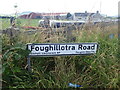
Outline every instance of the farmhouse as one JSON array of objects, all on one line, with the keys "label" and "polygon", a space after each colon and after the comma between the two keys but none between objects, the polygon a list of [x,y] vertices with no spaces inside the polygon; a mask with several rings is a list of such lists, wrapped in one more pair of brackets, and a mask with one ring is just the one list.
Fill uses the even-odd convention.
[{"label": "farmhouse", "polygon": [[94,20],[94,21],[103,19],[103,17],[99,12],[98,10],[96,13],[88,13],[86,10],[85,13],[74,13],[73,15],[73,19],[76,20]]}]

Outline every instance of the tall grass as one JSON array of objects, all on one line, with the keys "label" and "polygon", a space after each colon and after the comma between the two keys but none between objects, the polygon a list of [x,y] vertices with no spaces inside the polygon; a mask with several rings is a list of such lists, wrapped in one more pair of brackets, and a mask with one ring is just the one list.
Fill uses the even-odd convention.
[{"label": "tall grass", "polygon": [[[97,87],[106,88],[120,88],[120,77],[119,73],[120,69],[119,62],[118,54],[119,56],[118,48],[117,25],[111,25],[103,27],[100,26],[102,25],[86,26],[85,27],[79,30],[73,30],[72,32],[72,36],[76,37],[76,40],[71,42],[79,43],[86,42],[98,42],[99,46],[99,48],[96,54],[88,56],[66,56],[46,57],[32,57],[31,60],[32,67],[32,72],[28,72],[26,69],[27,65],[27,61],[26,58],[29,52],[25,49],[27,43],[66,43],[68,42],[66,37],[62,33],[58,35],[59,34],[50,34],[48,33],[46,34],[38,30],[37,33],[29,35],[26,33],[21,32],[12,46],[10,45],[9,41],[9,37],[5,35],[2,35],[3,55],[3,60],[2,58],[3,64],[3,88],[69,88],[68,83],[78,84],[83,86],[83,88],[99,88]],[[109,38],[109,34],[114,34],[115,36],[111,39]]]}]

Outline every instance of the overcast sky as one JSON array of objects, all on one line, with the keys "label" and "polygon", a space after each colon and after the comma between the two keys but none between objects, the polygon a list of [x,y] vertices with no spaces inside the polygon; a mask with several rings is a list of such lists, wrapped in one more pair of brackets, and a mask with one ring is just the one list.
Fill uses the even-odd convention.
[{"label": "overcast sky", "polygon": [[51,12],[49,13],[56,12],[86,12],[84,11],[92,12],[101,11],[102,14],[105,14],[109,16],[113,16],[118,14],[118,4],[119,0],[1,0],[0,3],[0,14],[11,14],[15,13],[15,10],[14,5],[18,5],[17,11],[20,12],[28,11],[41,12]]}]

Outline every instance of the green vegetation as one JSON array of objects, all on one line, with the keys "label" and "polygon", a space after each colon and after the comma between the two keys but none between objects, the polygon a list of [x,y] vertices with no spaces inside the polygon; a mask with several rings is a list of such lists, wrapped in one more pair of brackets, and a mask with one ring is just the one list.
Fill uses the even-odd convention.
[{"label": "green vegetation", "polygon": [[[16,24],[16,26],[19,26],[17,27],[22,26],[20,27],[25,26],[38,26],[38,23],[39,19],[21,19],[19,18],[15,20]],[[5,29],[11,26],[10,23],[10,19],[0,19],[0,20],[2,23],[2,29]]]},{"label": "green vegetation", "polygon": [[[119,56],[120,58],[120,54],[118,51],[118,42],[117,31],[118,33],[117,25],[113,25],[102,27],[95,25],[96,26],[89,27],[85,26],[83,29],[79,30],[75,30],[72,32],[74,37],[76,37],[76,41],[74,41],[78,43],[87,42],[98,42],[99,46],[99,48],[96,54],[88,56],[66,56],[46,57],[32,57],[31,60],[32,67],[32,72],[28,72],[26,68],[27,66],[27,62],[26,58],[29,53],[30,52],[26,50],[26,44],[29,43],[47,43],[45,39],[50,34],[42,34],[44,33],[38,31],[37,33],[28,35],[28,34],[21,31],[21,32],[14,40],[12,46],[10,43],[10,39],[7,35],[3,35],[1,36],[2,40],[2,51],[3,59],[2,57],[3,69],[2,67],[3,75],[3,81],[2,79],[3,84],[3,88],[69,88],[68,83],[78,84],[84,86],[81,88],[120,88],[120,74],[119,76],[120,67],[119,62],[120,64]],[[52,34],[48,39],[53,43],[62,43],[67,42],[66,38],[64,37],[63,33],[59,34],[60,35]],[[33,20],[30,25],[35,26],[36,24],[32,22],[38,22],[37,20]],[[115,36],[111,39],[109,38],[109,34],[112,34],[112,32]],[[21,21],[20,26],[24,25],[23,23],[24,21],[27,25],[27,20],[23,20],[23,22]],[[6,23],[7,20],[3,21]]]}]

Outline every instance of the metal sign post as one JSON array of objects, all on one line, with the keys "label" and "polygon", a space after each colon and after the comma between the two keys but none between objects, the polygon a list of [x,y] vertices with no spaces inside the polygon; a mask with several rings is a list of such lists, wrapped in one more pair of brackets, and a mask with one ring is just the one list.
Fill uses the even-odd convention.
[{"label": "metal sign post", "polygon": [[95,54],[98,48],[98,44],[96,43],[53,43],[55,44],[51,43],[53,44],[27,44],[27,49],[31,51],[29,54],[27,61],[28,66],[28,70],[31,71],[30,58],[31,57],[41,57],[46,56],[44,57],[53,56],[61,56],[76,55],[88,55]]},{"label": "metal sign post", "polygon": [[31,71],[31,67],[30,60],[30,55],[29,57],[28,55],[27,60],[28,71]]}]

